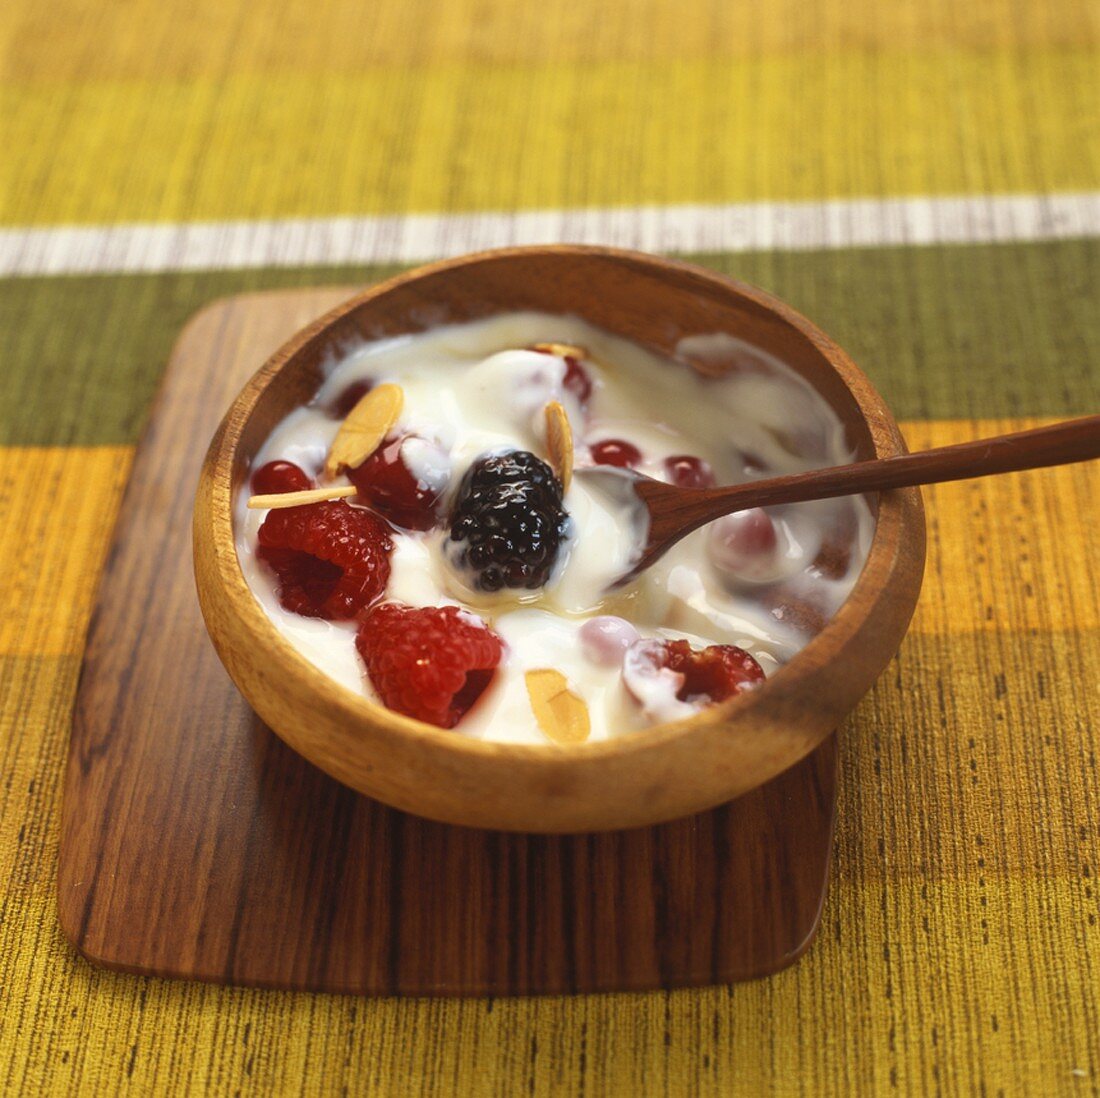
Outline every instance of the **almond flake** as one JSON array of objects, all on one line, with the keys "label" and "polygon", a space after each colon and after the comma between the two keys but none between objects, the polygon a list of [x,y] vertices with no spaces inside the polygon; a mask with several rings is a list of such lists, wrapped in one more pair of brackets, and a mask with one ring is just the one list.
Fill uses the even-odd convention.
[{"label": "almond flake", "polygon": [[247,505],[248,509],[281,509],[341,498],[351,497],[357,494],[355,485],[345,485],[303,490],[294,492],[250,496]]},{"label": "almond flake", "polygon": [[546,436],[550,463],[561,482],[563,492],[567,491],[571,482],[574,461],[574,451],[571,427],[567,414],[562,404],[556,401],[551,401],[545,406]]},{"label": "almond flake", "polygon": [[587,349],[579,346],[549,342],[532,344],[532,349],[538,352],[554,355],[560,357],[571,357],[581,360],[587,358],[588,354]]},{"label": "almond flake", "polygon": [[396,422],[403,408],[404,396],[400,385],[384,383],[372,389],[362,397],[342,423],[332,444],[325,465],[325,474],[331,478],[347,467],[355,468],[373,453]]},{"label": "almond flake", "polygon": [[559,744],[575,744],[584,742],[589,736],[591,728],[589,713],[585,701],[568,689],[568,680],[558,671],[551,669],[539,669],[525,672],[525,681],[532,709],[540,728],[548,738]]}]

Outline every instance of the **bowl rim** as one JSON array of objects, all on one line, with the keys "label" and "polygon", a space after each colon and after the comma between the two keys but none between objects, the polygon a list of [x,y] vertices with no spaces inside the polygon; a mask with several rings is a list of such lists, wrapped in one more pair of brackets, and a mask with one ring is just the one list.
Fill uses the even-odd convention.
[{"label": "bowl rim", "polygon": [[362,305],[416,280],[471,265],[542,254],[600,258],[640,265],[657,275],[670,268],[727,294],[732,292],[754,303],[807,337],[839,377],[862,416],[878,458],[905,451],[895,418],[874,385],[838,344],[789,304],[753,285],[684,261],[638,251],[605,246],[561,244],[515,246],[483,250],[418,266],[361,290],[299,330],[274,351],[245,384],[229,406],[211,442],[204,467],[209,469],[211,545],[232,545],[233,553],[216,553],[216,570],[223,584],[248,598],[232,600],[249,634],[302,680],[313,680],[349,724],[365,722],[388,727],[431,749],[462,756],[530,764],[542,761],[559,765],[565,760],[605,759],[657,750],[707,726],[724,723],[736,712],[739,722],[766,703],[785,680],[823,665],[844,650],[890,587],[877,578],[885,564],[898,557],[905,524],[904,495],[916,489],[880,493],[874,530],[863,569],[844,602],[819,633],[760,687],[677,720],[580,744],[527,744],[472,737],[400,714],[347,689],[302,655],[276,627],[247,583],[236,550],[231,472],[243,430],[266,388],[293,357]]}]

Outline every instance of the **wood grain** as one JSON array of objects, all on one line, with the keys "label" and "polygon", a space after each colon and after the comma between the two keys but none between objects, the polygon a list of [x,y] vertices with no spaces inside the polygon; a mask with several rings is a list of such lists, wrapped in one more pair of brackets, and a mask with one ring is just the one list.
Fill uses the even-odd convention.
[{"label": "wood grain", "polygon": [[689,366],[671,360],[683,336],[732,331],[791,365],[831,404],[845,429],[849,447],[861,459],[892,457],[906,450],[895,421],[870,382],[837,345],[795,310],[760,290],[693,265],[618,249],[566,246],[493,250],[419,268],[363,292],[302,330],[273,354],[232,402],[210,445],[195,494],[194,555],[197,590],[206,626],[228,672],[258,714],[294,749],[341,782],[404,811],[463,826],[559,833],[646,826],[715,807],[777,776],[816,748],[863,697],[898,648],[916,604],[924,565],[925,527],[919,491],[909,488],[871,499],[877,522],[864,566],[845,602],[826,624],[812,605],[791,607],[789,614],[817,615],[817,635],[758,690],[701,709],[683,720],[609,739],[570,745],[516,744],[457,735],[414,721],[342,688],[294,648],[261,608],[243,576],[234,544],[233,501],[246,482],[253,459],[275,424],[315,392],[329,357],[355,340],[399,335],[518,309],[575,315],[657,351],[687,378]]},{"label": "wood grain", "polygon": [[775,971],[797,958],[815,932],[827,875],[835,800],[835,738],[829,738],[799,765],[729,805],[660,827],[574,836],[538,836],[445,826],[391,810],[340,785],[290,750],[252,713],[233,686],[209,643],[196,606],[190,563],[190,494],[206,440],[230,397],[277,341],[346,295],[330,290],[236,297],[207,308],[188,328],[174,353],[135,464],[95,613],[78,695],[65,788],[59,874],[59,909],[63,929],[76,948],[92,961],[130,971],[224,982],[371,994],[494,994],[652,988],[739,980]]}]

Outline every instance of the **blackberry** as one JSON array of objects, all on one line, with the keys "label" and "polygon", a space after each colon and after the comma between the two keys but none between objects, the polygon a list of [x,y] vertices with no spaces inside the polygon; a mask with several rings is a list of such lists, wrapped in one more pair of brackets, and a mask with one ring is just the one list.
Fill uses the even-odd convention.
[{"label": "blackberry", "polygon": [[456,564],[475,573],[475,586],[482,591],[496,591],[506,587],[534,589],[546,584],[555,563],[569,518],[562,506],[562,488],[549,466],[529,451],[514,451],[480,458],[467,471],[459,487],[451,517],[450,540],[459,544],[453,557]]}]

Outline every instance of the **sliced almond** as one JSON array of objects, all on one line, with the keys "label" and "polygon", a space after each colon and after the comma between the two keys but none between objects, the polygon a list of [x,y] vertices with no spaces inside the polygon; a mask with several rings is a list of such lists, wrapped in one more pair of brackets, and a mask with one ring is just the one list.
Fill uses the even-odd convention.
[{"label": "sliced almond", "polygon": [[250,509],[279,509],[300,506],[334,499],[350,497],[357,494],[357,488],[353,485],[348,485],[304,490],[294,492],[251,496],[246,506]]},{"label": "sliced almond", "polygon": [[574,461],[574,450],[571,426],[566,412],[561,402],[551,401],[545,407],[544,412],[546,424],[547,447],[551,465],[561,482],[563,491],[568,490],[572,476]]},{"label": "sliced almond", "polygon": [[565,358],[571,358],[592,363],[606,371],[612,368],[610,364],[592,355],[587,347],[578,345],[550,342],[543,342],[530,345],[530,350]]},{"label": "sliced almond", "polygon": [[590,717],[585,701],[568,689],[568,682],[564,675],[554,669],[539,669],[526,672],[525,681],[532,709],[540,728],[548,738],[559,744],[571,744],[582,743],[589,737],[591,729]]},{"label": "sliced almond", "polygon": [[335,476],[344,468],[358,466],[376,449],[396,422],[403,408],[404,396],[400,386],[390,383],[383,383],[372,389],[362,397],[342,423],[332,444],[325,465],[325,474],[330,477]]},{"label": "sliced almond", "polygon": [[586,348],[580,346],[549,342],[532,344],[532,350],[561,357],[572,357],[578,359],[584,359],[588,357],[588,352]]}]

